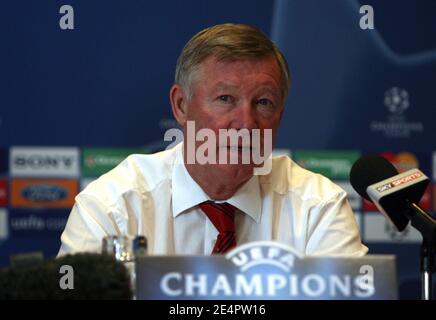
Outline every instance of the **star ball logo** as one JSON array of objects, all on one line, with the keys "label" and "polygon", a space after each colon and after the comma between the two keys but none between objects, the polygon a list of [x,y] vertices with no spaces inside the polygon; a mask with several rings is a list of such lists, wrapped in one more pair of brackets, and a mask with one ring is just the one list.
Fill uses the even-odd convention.
[{"label": "star ball logo", "polygon": [[409,95],[407,91],[398,87],[393,87],[385,92],[385,94],[384,103],[388,110],[393,114],[400,115],[404,113],[404,111],[408,109],[410,104],[409,99]]},{"label": "star ball logo", "polygon": [[386,121],[375,120],[370,122],[370,131],[376,133],[382,133],[385,138],[410,138],[415,133],[420,133],[424,131],[424,126],[422,122],[418,121],[408,121],[405,115],[407,110],[411,107],[411,98],[408,91],[406,89],[395,86],[385,91],[384,96],[384,107],[388,110],[389,114]]},{"label": "star ball logo", "polygon": [[244,272],[254,267],[261,265],[269,265],[274,266],[286,272],[290,272],[294,264],[295,257],[303,258],[298,252],[289,247],[279,243],[263,242],[257,242],[255,246],[251,243],[238,247],[226,255],[227,259],[232,261],[234,265],[240,268],[240,271]]}]

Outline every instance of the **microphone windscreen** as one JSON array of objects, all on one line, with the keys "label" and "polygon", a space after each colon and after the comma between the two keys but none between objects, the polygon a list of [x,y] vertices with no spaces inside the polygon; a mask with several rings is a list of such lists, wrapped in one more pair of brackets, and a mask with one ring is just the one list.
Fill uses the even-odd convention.
[{"label": "microphone windscreen", "polygon": [[[126,267],[121,263],[115,260],[113,256],[89,253],[79,253],[81,254],[68,255],[30,266],[22,266],[12,267],[0,270],[0,300],[41,299],[54,299],[93,300],[97,299],[110,300],[114,299],[123,300],[132,298],[132,289],[130,283],[130,277]],[[61,278],[67,274],[60,272],[62,266],[71,266],[73,271],[73,289],[62,289],[60,283]]]},{"label": "microphone windscreen", "polygon": [[380,156],[376,156],[370,155],[368,156],[363,156],[356,161],[353,165],[350,171],[350,182],[352,186],[358,194],[367,200],[372,202],[366,191],[368,186],[381,181],[389,178],[398,174],[397,169],[387,160]]}]

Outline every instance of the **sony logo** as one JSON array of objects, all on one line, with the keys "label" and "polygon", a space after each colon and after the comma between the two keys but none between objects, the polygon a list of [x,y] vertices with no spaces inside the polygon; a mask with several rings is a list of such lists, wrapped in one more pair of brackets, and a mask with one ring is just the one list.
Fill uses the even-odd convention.
[{"label": "sony logo", "polygon": [[13,159],[13,164],[17,167],[22,168],[27,167],[35,169],[42,168],[69,168],[73,166],[76,157],[60,156],[52,156],[34,155],[26,156],[18,155]]}]

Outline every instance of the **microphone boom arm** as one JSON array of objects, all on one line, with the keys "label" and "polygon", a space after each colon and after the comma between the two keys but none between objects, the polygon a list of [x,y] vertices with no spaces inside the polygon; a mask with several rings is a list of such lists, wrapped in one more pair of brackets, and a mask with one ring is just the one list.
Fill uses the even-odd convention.
[{"label": "microphone boom arm", "polygon": [[422,281],[422,300],[432,300],[433,296],[432,274],[436,271],[435,267],[436,253],[436,221],[424,210],[414,203],[407,201],[407,204],[410,210],[408,210],[408,218],[410,219],[412,226],[420,232],[423,238],[420,254],[420,266]]}]

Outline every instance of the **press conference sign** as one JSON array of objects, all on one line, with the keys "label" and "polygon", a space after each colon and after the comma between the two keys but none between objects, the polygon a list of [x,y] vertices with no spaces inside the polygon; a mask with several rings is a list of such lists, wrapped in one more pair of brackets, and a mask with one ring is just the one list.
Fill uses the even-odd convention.
[{"label": "press conference sign", "polygon": [[79,148],[47,147],[12,147],[10,153],[10,168],[11,176],[16,177],[62,177],[75,178],[79,176]]},{"label": "press conference sign", "polygon": [[295,250],[282,244],[274,242],[255,242],[238,247],[225,256],[165,257],[154,256],[138,258],[136,264],[136,299],[210,299],[215,300],[230,299],[235,300],[252,299],[256,300],[271,299],[297,299],[301,300],[314,299],[397,299],[395,257],[384,255],[370,255],[360,258],[337,258],[333,257],[317,258],[301,257]]}]

